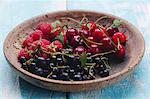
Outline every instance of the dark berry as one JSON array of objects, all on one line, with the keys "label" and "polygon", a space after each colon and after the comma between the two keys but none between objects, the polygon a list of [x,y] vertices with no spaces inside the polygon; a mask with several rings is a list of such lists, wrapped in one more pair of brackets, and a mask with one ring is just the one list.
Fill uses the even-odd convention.
[{"label": "dark berry", "polygon": [[77,54],[81,54],[87,51],[86,50],[83,46],[78,46],[78,47],[74,49],[74,53]]}]

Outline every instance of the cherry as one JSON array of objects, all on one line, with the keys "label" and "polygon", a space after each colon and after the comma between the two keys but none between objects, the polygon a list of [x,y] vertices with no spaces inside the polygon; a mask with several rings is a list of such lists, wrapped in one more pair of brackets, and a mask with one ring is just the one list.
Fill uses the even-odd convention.
[{"label": "cherry", "polygon": [[109,36],[113,36],[115,34],[113,33],[119,32],[118,28],[110,28],[112,29],[108,29],[107,32]]},{"label": "cherry", "polygon": [[99,45],[93,44],[91,44],[89,49],[88,50],[89,53],[96,54],[100,52],[100,50],[98,46]]},{"label": "cherry", "polygon": [[27,37],[23,42],[22,44],[24,47],[29,46],[31,45],[33,41],[34,41],[32,37]]},{"label": "cherry", "polygon": [[50,26],[52,25],[46,22],[42,22],[38,24],[36,28],[37,29],[41,30],[45,36],[46,35],[49,34],[51,32],[51,28],[53,28]]},{"label": "cherry", "polygon": [[86,52],[86,50],[83,46],[79,46],[75,48],[73,52],[75,53],[73,54],[83,54],[81,53]]},{"label": "cherry", "polygon": [[41,30],[36,30],[32,32],[31,32],[29,36],[33,38],[34,42],[36,40],[39,40],[41,36],[42,39],[43,38],[43,34]]},{"label": "cherry", "polygon": [[115,33],[112,37],[113,42],[116,44],[118,44],[118,38],[120,42],[121,43],[125,43],[126,41],[126,35],[125,37],[124,33],[120,32],[116,32],[118,33]]},{"label": "cherry", "polygon": [[[89,36],[87,39],[90,41],[94,41],[94,37],[93,36]],[[88,45],[90,45],[94,43],[87,42]]]},{"label": "cherry", "polygon": [[94,39],[98,41],[107,36],[105,35],[103,30],[101,29],[96,28],[92,33],[92,35],[94,38]]},{"label": "cherry", "polygon": [[95,29],[96,28],[96,24],[92,21],[89,22],[82,25],[82,27],[83,30],[91,31]]},{"label": "cherry", "polygon": [[86,38],[90,36],[91,34],[89,31],[85,30],[81,30],[80,29],[79,34],[82,34],[85,38],[86,36]]},{"label": "cherry", "polygon": [[78,46],[80,42],[81,38],[80,35],[77,35],[73,37],[70,43],[71,46],[74,47]]},{"label": "cherry", "polygon": [[58,40],[56,40],[52,42],[54,46],[55,46],[57,51],[62,49],[63,47],[62,43]]},{"label": "cherry", "polygon": [[104,39],[103,37],[101,41],[100,41],[102,44],[102,48],[105,52],[106,51],[113,49],[112,43],[109,37],[105,37]]},{"label": "cherry", "polygon": [[78,31],[74,28],[68,28],[66,32],[66,35],[69,40],[71,40],[76,34],[77,36]]},{"label": "cherry", "polygon": [[22,58],[20,57],[26,57],[24,58],[29,59],[31,56],[28,54],[27,49],[22,49],[18,54],[18,59]]},{"label": "cherry", "polygon": [[124,46],[120,44],[116,52],[116,54],[119,58],[123,58],[125,55],[125,47]]}]

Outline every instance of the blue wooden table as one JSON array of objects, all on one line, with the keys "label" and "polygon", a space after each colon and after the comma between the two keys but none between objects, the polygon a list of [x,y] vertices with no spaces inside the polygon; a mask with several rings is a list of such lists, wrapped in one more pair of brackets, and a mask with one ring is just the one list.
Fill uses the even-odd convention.
[{"label": "blue wooden table", "polygon": [[[76,99],[150,99],[150,46],[149,48],[150,43],[149,39],[150,39],[150,0],[0,0],[0,99],[56,99],[63,99],[67,98]],[[79,9],[92,10],[110,13],[121,17],[129,21],[137,27],[141,31],[143,35],[145,40],[146,46],[145,54],[141,62],[133,73],[125,79],[105,88],[92,91],[81,92],[77,93],[67,93],[51,91],[43,89],[33,86],[17,76],[11,69],[5,59],[3,53],[3,42],[6,36],[11,29],[18,24],[23,21],[34,16],[44,13],[53,11],[62,10],[71,10],[74,9]]]}]

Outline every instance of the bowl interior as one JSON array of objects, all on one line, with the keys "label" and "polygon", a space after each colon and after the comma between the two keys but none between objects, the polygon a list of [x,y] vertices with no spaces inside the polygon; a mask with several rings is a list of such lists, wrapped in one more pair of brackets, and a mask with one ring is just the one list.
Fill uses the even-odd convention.
[{"label": "bowl interior", "polygon": [[[63,12],[50,13],[39,16],[26,21],[14,28],[8,35],[5,41],[4,46],[4,53],[6,57],[6,58],[12,66],[23,73],[27,75],[29,74],[33,76],[31,77],[34,77],[34,74],[28,73],[30,72],[25,71],[21,68],[21,64],[18,62],[17,58],[17,54],[21,48],[21,44],[30,31],[33,31],[34,27],[35,29],[36,24],[42,21],[46,21],[51,22],[56,21],[54,20],[59,19],[62,17],[70,17],[79,20],[80,20],[83,18],[84,14],[89,20],[94,21],[100,17],[105,15],[106,16],[110,17],[110,21],[117,18],[117,19],[119,18],[108,14],[92,12],[82,11],[61,11]],[[127,37],[126,48],[126,55],[124,61],[120,62],[114,61],[111,62],[112,69],[110,73],[110,75],[111,76],[105,77],[109,79],[112,76],[118,73],[123,75],[124,72],[122,71],[127,71],[130,69],[134,68],[141,58],[144,52],[144,41],[141,35],[137,29],[125,20],[121,19],[122,21],[122,23],[120,27],[119,26],[119,31],[120,31],[124,32]],[[79,26],[75,23],[71,21],[67,20],[63,22],[67,22],[70,26],[76,27],[78,28]],[[105,19],[99,22],[100,23],[104,25],[106,24]],[[101,78],[96,78],[99,79],[103,79]],[[40,78],[42,77],[37,76]]]}]

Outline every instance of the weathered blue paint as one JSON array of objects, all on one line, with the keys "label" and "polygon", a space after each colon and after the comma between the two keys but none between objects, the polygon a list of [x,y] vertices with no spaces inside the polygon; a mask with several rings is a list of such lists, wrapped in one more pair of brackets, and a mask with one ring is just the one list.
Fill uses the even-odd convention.
[{"label": "weathered blue paint", "polygon": [[91,10],[105,12],[113,14],[121,17],[129,21],[137,27],[142,33],[144,37],[146,45],[146,51],[144,56],[141,62],[133,73],[128,77],[110,86],[100,89],[92,91],[83,92],[75,93],[70,93],[68,98],[75,99],[149,99],[150,97],[150,66],[149,68],[150,62],[150,49],[149,45],[150,45],[149,39],[150,37],[149,33],[150,21],[150,0],[77,0],[23,0],[0,0],[0,56],[0,99],[18,99],[22,98],[25,99],[29,98],[34,99],[41,99],[45,98],[54,99],[66,99],[66,93],[50,91],[36,87],[28,83],[17,76],[13,72],[10,68],[4,57],[2,48],[3,46],[3,42],[8,32],[15,26],[19,23],[27,19],[40,14],[53,11],[59,10],[63,10],[68,9],[66,10],[78,9]]}]

